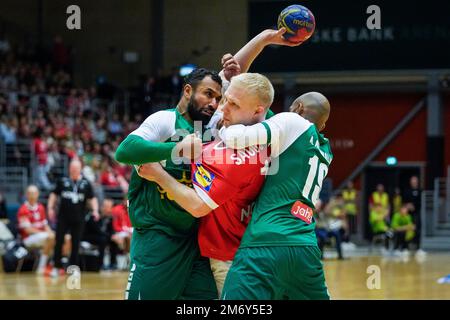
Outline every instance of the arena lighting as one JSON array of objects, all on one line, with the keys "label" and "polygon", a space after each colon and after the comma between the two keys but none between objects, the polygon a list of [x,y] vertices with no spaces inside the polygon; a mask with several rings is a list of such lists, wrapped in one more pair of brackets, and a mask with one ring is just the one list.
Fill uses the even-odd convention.
[{"label": "arena lighting", "polygon": [[397,163],[397,158],[393,156],[390,156],[386,158],[386,164],[389,166],[395,166]]},{"label": "arena lighting", "polygon": [[197,66],[193,64],[184,64],[186,65],[182,65],[179,70],[179,73],[181,77],[187,76],[189,74],[195,69],[197,68]]}]

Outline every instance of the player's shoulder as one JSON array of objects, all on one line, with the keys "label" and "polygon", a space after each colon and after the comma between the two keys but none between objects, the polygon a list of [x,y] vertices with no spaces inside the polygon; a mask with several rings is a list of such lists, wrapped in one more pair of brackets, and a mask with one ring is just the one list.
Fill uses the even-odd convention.
[{"label": "player's shoulder", "polygon": [[277,122],[297,124],[303,126],[308,127],[314,124],[312,123],[303,117],[298,114],[294,112],[282,112],[277,114],[276,114],[269,119],[265,120],[268,122]]},{"label": "player's shoulder", "polygon": [[158,120],[165,120],[173,118],[176,118],[176,109],[167,109],[165,110],[161,110],[151,114],[144,120],[144,123],[147,122]]}]

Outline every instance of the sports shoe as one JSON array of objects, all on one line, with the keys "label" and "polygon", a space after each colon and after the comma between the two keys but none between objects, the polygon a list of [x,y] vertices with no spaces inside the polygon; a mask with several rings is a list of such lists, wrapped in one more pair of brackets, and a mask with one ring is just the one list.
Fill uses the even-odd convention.
[{"label": "sports shoe", "polygon": [[416,257],[425,257],[427,253],[423,250],[422,249],[418,249],[416,252]]},{"label": "sports shoe", "polygon": [[53,268],[49,271],[46,270],[45,275],[54,278],[56,278],[60,276],[64,276],[65,274],[65,272],[63,268],[57,269],[59,268]]}]

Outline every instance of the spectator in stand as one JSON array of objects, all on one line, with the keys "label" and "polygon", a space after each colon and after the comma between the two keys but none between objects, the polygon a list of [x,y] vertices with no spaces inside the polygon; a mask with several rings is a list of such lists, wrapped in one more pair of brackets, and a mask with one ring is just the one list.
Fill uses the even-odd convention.
[{"label": "spectator in stand", "polygon": [[49,170],[48,163],[48,146],[46,142],[43,138],[43,134],[42,129],[39,128],[35,131],[33,143],[35,155],[37,160],[37,166],[36,170],[37,174],[38,185],[42,187],[47,190],[51,190],[53,187],[51,183],[48,178],[47,174]]},{"label": "spectator in stand", "polygon": [[120,187],[120,184],[115,173],[109,163],[103,163],[102,167],[103,167],[102,173],[100,178],[100,182],[103,186],[112,188],[119,187]]},{"label": "spectator in stand", "polygon": [[18,226],[24,245],[28,248],[41,248],[42,250],[36,272],[41,275],[45,271],[45,267],[54,245],[55,241],[55,234],[49,227],[44,206],[38,202],[39,195],[39,191],[37,187],[31,184],[26,191],[26,201],[19,209],[17,214]]},{"label": "spectator in stand", "polygon": [[7,144],[12,144],[16,143],[17,137],[17,128],[18,126],[17,122],[17,118],[10,116],[6,121],[6,123],[0,123],[0,135],[5,140],[3,141]]},{"label": "spectator in stand", "polygon": [[95,141],[101,144],[105,143],[106,141],[107,136],[106,123],[105,119],[102,118],[97,121],[94,132],[93,133],[93,137]]},{"label": "spectator in stand", "polygon": [[382,184],[378,184],[375,191],[372,194],[369,201],[369,207],[380,205],[385,209],[386,209],[389,215],[390,212],[390,208],[389,197],[387,193],[385,191],[384,185]]},{"label": "spectator in stand", "polygon": [[119,119],[119,115],[116,113],[114,114],[113,115],[112,119],[109,123],[108,128],[109,132],[113,135],[119,135],[123,133],[123,128],[121,123]]},{"label": "spectator in stand", "polygon": [[[341,234],[338,229],[334,229],[330,228],[330,220],[326,213],[324,212],[323,207],[322,201],[319,199],[316,204],[316,234],[318,242],[319,250],[320,248],[322,254],[321,257],[323,260],[323,255],[325,243],[333,237],[335,241],[336,250],[338,254],[338,259],[342,261],[343,257],[341,244],[342,242],[342,238]],[[337,227],[334,224],[333,227]]]},{"label": "spectator in stand", "polygon": [[392,202],[393,208],[393,212],[396,213],[400,212],[401,208],[403,205],[403,203],[400,189],[397,187],[396,186]]},{"label": "spectator in stand", "polygon": [[47,106],[50,112],[54,113],[58,111],[59,110],[61,106],[59,101],[59,97],[57,96],[55,87],[53,86],[52,85],[49,89],[49,91],[45,98]]},{"label": "spectator in stand", "polygon": [[126,193],[121,203],[112,208],[113,224],[114,234],[111,239],[118,245],[119,249],[129,254],[131,238],[133,231],[128,213],[127,206],[127,198]]},{"label": "spectator in stand", "polygon": [[358,214],[357,205],[357,199],[358,193],[354,186],[352,181],[348,181],[346,188],[342,192],[342,196],[344,200],[345,204],[345,209],[347,218],[347,222],[349,229],[349,234],[355,234],[357,229],[356,223],[357,221],[357,212]]}]

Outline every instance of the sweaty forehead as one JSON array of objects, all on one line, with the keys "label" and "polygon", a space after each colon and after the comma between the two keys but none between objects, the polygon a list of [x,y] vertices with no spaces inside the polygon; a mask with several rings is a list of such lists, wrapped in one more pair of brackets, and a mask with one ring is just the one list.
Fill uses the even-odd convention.
[{"label": "sweaty forehead", "polygon": [[215,81],[209,76],[208,76],[198,83],[196,90],[204,91],[205,90],[209,90],[213,91],[216,95],[221,95],[221,85]]}]

